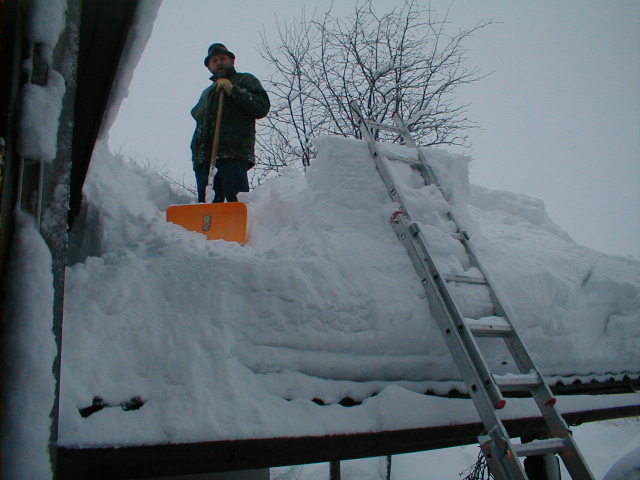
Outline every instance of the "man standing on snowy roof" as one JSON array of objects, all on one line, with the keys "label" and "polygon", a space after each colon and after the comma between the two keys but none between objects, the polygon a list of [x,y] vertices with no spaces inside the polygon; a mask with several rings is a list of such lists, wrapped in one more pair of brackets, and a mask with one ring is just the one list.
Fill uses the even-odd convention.
[{"label": "man standing on snowy roof", "polygon": [[191,144],[193,166],[196,178],[198,194],[198,202],[205,202],[205,191],[208,181],[213,143],[219,103],[221,94],[225,95],[221,118],[220,137],[216,160],[217,173],[214,178],[213,186],[215,194],[212,202],[237,201],[237,193],[249,191],[247,171],[255,165],[254,147],[255,143],[255,121],[266,116],[270,108],[270,102],[266,92],[257,78],[251,74],[237,72],[234,67],[235,55],[220,43],[214,43],[209,48],[204,64],[212,74],[211,80],[215,83],[203,91],[196,106],[192,109],[191,114],[196,121],[196,127]]}]

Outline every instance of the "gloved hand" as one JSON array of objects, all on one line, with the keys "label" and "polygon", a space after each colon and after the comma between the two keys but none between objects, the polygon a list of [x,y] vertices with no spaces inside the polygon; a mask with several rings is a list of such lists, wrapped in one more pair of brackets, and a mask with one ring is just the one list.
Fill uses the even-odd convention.
[{"label": "gloved hand", "polygon": [[228,96],[232,94],[231,93],[233,85],[229,79],[225,78],[220,78],[216,80],[216,92],[220,92],[222,88]]}]

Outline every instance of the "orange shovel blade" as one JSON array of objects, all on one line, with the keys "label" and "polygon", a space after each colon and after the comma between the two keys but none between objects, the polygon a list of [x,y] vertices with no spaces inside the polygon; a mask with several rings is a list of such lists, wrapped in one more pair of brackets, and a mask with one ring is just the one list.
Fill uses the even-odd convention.
[{"label": "orange shovel blade", "polygon": [[183,205],[176,205],[168,207],[166,213],[166,220],[179,225],[188,230],[205,234],[209,240],[220,239],[245,244],[248,239],[248,215],[246,203],[238,202],[230,202],[228,203],[203,203]]}]

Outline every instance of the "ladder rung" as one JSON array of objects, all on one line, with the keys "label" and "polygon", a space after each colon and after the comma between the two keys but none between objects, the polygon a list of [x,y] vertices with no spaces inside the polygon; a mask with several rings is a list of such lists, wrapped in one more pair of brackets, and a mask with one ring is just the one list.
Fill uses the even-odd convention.
[{"label": "ladder rung", "polygon": [[460,232],[454,232],[449,234],[454,238],[458,240],[468,240],[471,238],[470,237],[467,231],[464,231]]},{"label": "ladder rung", "polygon": [[388,153],[385,155],[388,160],[392,161],[396,161],[408,164],[412,166],[419,166],[420,164],[418,160],[410,158],[404,156],[400,156]]},{"label": "ladder rung", "polygon": [[526,457],[551,453],[557,453],[566,449],[567,445],[566,439],[558,438],[548,438],[550,439],[536,440],[530,442],[514,445],[514,452],[521,457]]},{"label": "ladder rung", "polygon": [[511,374],[503,376],[493,374],[495,382],[502,391],[519,391],[527,388],[536,387],[542,384],[539,375],[536,373],[531,373],[527,374]]},{"label": "ladder rung", "polygon": [[509,322],[508,322],[502,317],[493,316],[489,317],[485,317],[478,319],[471,319],[465,318],[465,322],[467,326],[475,336],[506,336],[512,334],[513,330]]},{"label": "ladder rung", "polygon": [[450,281],[460,283],[474,284],[481,285],[485,285],[489,282],[484,278],[475,277],[459,275],[443,275],[444,281]]},{"label": "ladder rung", "polygon": [[382,124],[374,122],[368,121],[367,123],[369,127],[372,127],[378,130],[382,130],[389,131],[391,132],[400,134],[402,132],[398,127],[391,125]]}]

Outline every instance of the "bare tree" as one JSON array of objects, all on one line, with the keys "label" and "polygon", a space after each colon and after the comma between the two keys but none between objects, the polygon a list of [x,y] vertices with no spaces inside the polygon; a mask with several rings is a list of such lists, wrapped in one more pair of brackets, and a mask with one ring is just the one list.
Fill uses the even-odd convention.
[{"label": "bare tree", "polygon": [[467,116],[467,104],[457,102],[453,94],[459,86],[475,82],[484,77],[476,67],[466,68],[467,52],[463,45],[465,39],[493,22],[485,21],[452,34],[447,11],[442,19],[436,16],[429,5],[424,6],[417,0],[405,0],[401,6],[381,15],[375,12],[371,0],[363,0],[357,4],[352,14],[345,18],[334,17],[331,10],[308,18],[303,10],[301,19],[277,25],[277,38],[273,42],[263,34],[260,49],[262,55],[275,69],[267,84],[272,100],[272,111],[262,133],[268,140],[259,145],[260,160],[268,164],[291,164],[296,158],[306,167],[313,157],[312,138],[321,134],[357,136],[358,130],[348,106],[350,100],[357,100],[366,116],[377,122],[388,121],[395,110],[401,114],[420,145],[453,145],[468,146],[468,130],[474,124]]}]

